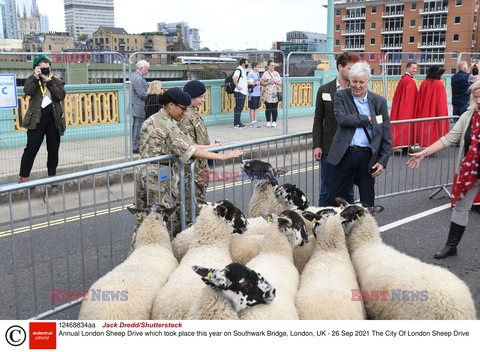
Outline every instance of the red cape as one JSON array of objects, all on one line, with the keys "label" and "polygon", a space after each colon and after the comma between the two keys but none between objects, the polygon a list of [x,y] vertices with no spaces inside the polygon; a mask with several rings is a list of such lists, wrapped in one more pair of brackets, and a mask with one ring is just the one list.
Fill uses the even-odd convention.
[{"label": "red cape", "polygon": [[[415,105],[418,93],[418,90],[415,82],[411,76],[407,74],[404,74],[401,79],[397,87],[393,98],[390,116],[390,120],[393,121],[411,119],[415,118]],[[413,124],[403,123],[405,124],[391,124],[391,130],[393,147],[405,147],[413,144],[414,139],[413,130]]]},{"label": "red cape", "polygon": [[[419,90],[416,102],[415,114],[416,118],[436,117],[443,116],[448,116],[446,89],[442,81],[435,79],[425,79],[422,83]],[[449,132],[449,121],[447,120],[418,123],[414,125],[416,143],[420,144],[421,147],[426,147],[432,144],[442,136]]]}]

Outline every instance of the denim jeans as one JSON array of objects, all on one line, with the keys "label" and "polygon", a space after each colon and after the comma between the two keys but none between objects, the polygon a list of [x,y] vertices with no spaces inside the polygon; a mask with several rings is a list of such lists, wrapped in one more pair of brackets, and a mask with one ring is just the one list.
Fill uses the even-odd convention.
[{"label": "denim jeans", "polygon": [[245,102],[246,95],[236,91],[234,91],[234,95],[236,103],[234,110],[234,125],[240,125],[241,123],[241,114],[243,110]]}]

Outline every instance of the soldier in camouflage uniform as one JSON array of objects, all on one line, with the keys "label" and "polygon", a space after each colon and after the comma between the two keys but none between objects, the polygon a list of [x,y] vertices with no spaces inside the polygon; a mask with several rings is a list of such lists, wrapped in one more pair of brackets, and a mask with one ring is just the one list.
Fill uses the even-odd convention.
[{"label": "soldier in camouflage uniform", "polygon": [[[179,128],[185,133],[196,143],[199,148],[209,148],[219,146],[221,143],[211,143],[209,137],[207,129],[201,115],[197,110],[205,101],[205,96],[206,88],[204,84],[197,80],[191,80],[184,86],[183,91],[188,93],[191,97],[192,101],[178,125]],[[195,199],[204,199],[205,190],[208,186],[208,176],[201,172],[209,170],[208,161],[205,159],[195,161],[194,177],[195,181]],[[186,196],[186,205],[187,221],[191,222],[191,214],[190,169],[191,163],[185,165],[185,173],[189,179]],[[196,210],[198,215],[199,208]]]},{"label": "soldier in camouflage uniform", "polygon": [[[218,154],[205,151],[200,148],[173,123],[172,118],[178,122],[182,119],[184,113],[191,102],[190,96],[178,88],[170,88],[163,94],[159,96],[159,101],[164,107],[157,113],[149,117],[142,125],[140,136],[140,154],[142,158],[146,158],[169,154],[173,154],[180,158],[184,163],[193,157],[205,159],[224,160],[242,155],[242,151],[235,150],[225,154]],[[137,207],[144,207],[157,202],[168,204],[175,208],[175,212],[172,216],[172,235],[174,236],[181,230],[180,221],[180,202],[179,165],[173,161],[170,180],[158,180],[159,165],[153,164],[137,167],[137,186],[136,203]]]}]

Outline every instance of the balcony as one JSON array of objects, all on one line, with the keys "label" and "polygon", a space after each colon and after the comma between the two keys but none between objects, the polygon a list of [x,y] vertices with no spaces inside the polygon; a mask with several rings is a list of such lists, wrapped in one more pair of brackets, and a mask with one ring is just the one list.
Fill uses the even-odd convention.
[{"label": "balcony", "polygon": [[429,32],[442,31],[446,31],[447,29],[447,25],[445,24],[437,24],[435,25],[428,25],[423,26],[423,25],[418,27],[418,31],[421,32]]},{"label": "balcony", "polygon": [[381,30],[381,34],[390,34],[403,33],[403,28],[399,28],[401,27],[397,28],[382,28]]},{"label": "balcony", "polygon": [[417,48],[421,49],[434,48],[445,48],[446,46],[446,42],[444,41],[438,41],[434,42],[433,41],[429,42],[425,42],[417,43]]},{"label": "balcony", "polygon": [[347,50],[364,51],[365,49],[365,48],[364,44],[349,44],[345,45],[342,45],[341,48],[342,52],[343,50]]},{"label": "balcony", "polygon": [[348,30],[342,30],[341,34],[343,35],[341,36],[358,35],[365,35],[365,29],[352,29]]},{"label": "balcony", "polygon": [[360,14],[356,14],[344,15],[342,16],[342,20],[353,20],[366,19],[366,14],[364,13]]},{"label": "balcony", "polygon": [[382,18],[386,18],[403,17],[404,15],[404,11],[389,11],[387,12],[382,12]]},{"label": "balcony", "polygon": [[447,14],[448,12],[448,6],[444,6],[446,7],[441,7],[429,9],[420,9],[419,12],[420,15],[424,15],[439,14]]},{"label": "balcony", "polygon": [[382,43],[380,49],[383,50],[395,50],[402,49],[402,43]]}]

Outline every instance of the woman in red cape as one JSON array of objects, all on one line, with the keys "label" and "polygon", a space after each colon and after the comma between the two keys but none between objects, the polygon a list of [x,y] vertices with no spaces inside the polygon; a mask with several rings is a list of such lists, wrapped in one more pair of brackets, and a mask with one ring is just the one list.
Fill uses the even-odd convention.
[{"label": "woman in red cape", "polygon": [[[415,118],[422,118],[448,116],[447,98],[445,86],[440,79],[445,70],[440,68],[436,65],[432,65],[430,68],[425,80],[421,84],[416,102],[415,113]],[[444,135],[449,131],[449,121],[446,119],[438,121],[431,121],[415,124],[415,137],[416,141],[421,147],[425,147],[431,144]]]}]

